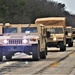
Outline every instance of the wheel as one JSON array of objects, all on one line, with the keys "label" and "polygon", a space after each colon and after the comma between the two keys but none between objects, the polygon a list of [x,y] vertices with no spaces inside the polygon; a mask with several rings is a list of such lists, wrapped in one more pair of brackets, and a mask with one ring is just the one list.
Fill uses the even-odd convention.
[{"label": "wheel", "polygon": [[47,51],[47,44],[45,48],[46,52],[46,56],[48,54]]},{"label": "wheel", "polygon": [[10,55],[6,55],[6,59],[10,60],[11,58],[12,60],[12,56]]},{"label": "wheel", "polygon": [[3,54],[1,46],[0,48],[0,61],[4,60],[3,59]]},{"label": "wheel", "polygon": [[41,59],[45,59],[46,57],[46,50],[45,50],[41,52],[40,53],[40,57]]},{"label": "wheel", "polygon": [[68,47],[73,47],[73,42],[69,42]]},{"label": "wheel", "polygon": [[3,56],[1,54],[0,56],[0,61],[4,60],[3,59]]},{"label": "wheel", "polygon": [[59,43],[60,51],[65,51],[66,49],[66,45],[64,45],[64,42],[61,42]]},{"label": "wheel", "polygon": [[40,58],[40,45],[38,44],[34,45],[32,45],[32,56],[34,61],[38,61]]}]

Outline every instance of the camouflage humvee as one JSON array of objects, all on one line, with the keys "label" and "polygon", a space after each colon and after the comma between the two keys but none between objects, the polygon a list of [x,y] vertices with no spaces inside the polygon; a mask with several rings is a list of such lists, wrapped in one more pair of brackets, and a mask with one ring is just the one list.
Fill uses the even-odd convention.
[{"label": "camouflage humvee", "polygon": [[72,28],[73,32],[73,39],[75,39],[75,28]]},{"label": "camouflage humvee", "polygon": [[71,47],[73,46],[73,34],[72,27],[71,26],[67,26],[66,29],[66,30],[68,33],[68,35],[66,35],[66,42],[70,48]]},{"label": "camouflage humvee", "polygon": [[6,59],[11,59],[14,54],[18,52],[23,52],[29,55],[32,55],[34,61],[35,60],[39,60],[41,57],[41,59],[45,59],[46,57],[47,52],[46,51],[46,45],[45,36],[46,30],[44,26],[45,25],[35,24],[11,24],[7,23],[4,25],[0,24],[0,59],[1,61],[3,59],[3,55],[6,56]]},{"label": "camouflage humvee", "polygon": [[[46,31],[49,32],[47,37],[46,38],[46,43],[47,47],[55,47],[60,48],[60,51],[66,51],[66,34],[67,36],[66,31],[66,18],[64,17],[48,17],[46,18],[39,18],[35,20],[35,24],[42,24],[46,26],[44,27],[48,30]],[[49,33],[50,33],[50,34],[49,35]]]}]

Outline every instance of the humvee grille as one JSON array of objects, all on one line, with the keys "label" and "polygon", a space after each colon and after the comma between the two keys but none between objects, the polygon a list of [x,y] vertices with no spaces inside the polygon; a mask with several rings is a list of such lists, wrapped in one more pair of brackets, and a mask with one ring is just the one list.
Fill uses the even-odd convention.
[{"label": "humvee grille", "polygon": [[7,40],[9,41],[8,44],[22,44],[22,39],[14,39],[16,40],[12,39],[11,40]]}]

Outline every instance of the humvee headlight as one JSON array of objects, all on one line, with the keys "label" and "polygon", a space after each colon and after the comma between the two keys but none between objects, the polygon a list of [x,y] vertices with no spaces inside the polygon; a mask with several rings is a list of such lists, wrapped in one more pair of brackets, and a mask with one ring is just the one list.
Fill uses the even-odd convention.
[{"label": "humvee headlight", "polygon": [[29,40],[24,39],[22,42],[26,44],[28,41]]},{"label": "humvee headlight", "polygon": [[6,44],[9,42],[6,40],[2,41]]},{"label": "humvee headlight", "polygon": [[55,42],[57,40],[55,36],[53,39]]}]

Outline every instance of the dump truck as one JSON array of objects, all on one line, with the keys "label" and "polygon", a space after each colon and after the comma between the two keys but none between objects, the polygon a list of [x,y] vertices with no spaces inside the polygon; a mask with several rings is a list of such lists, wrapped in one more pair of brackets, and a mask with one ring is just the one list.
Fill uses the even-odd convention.
[{"label": "dump truck", "polygon": [[72,28],[73,32],[73,39],[75,39],[75,28]]},{"label": "dump truck", "polygon": [[11,60],[13,55],[14,57],[14,54],[18,52],[25,53],[29,55],[32,55],[33,60],[37,60],[36,61],[40,59],[45,59],[46,57],[46,41],[45,36],[46,30],[43,24],[13,24],[7,23],[3,25],[1,22],[0,27],[0,61],[4,60],[3,59],[3,56],[7,57],[5,58],[9,60],[10,58]]},{"label": "dump truck", "polygon": [[55,47],[60,48],[60,51],[65,51],[66,49],[66,34],[67,36],[66,27],[66,18],[64,17],[49,17],[45,18],[39,18],[35,20],[35,24],[41,24],[45,25],[45,26],[47,30],[46,44],[47,47]]},{"label": "dump truck", "polygon": [[66,26],[66,30],[68,34],[66,36],[66,44],[68,44],[68,47],[72,47],[73,45],[73,35],[72,26]]}]

